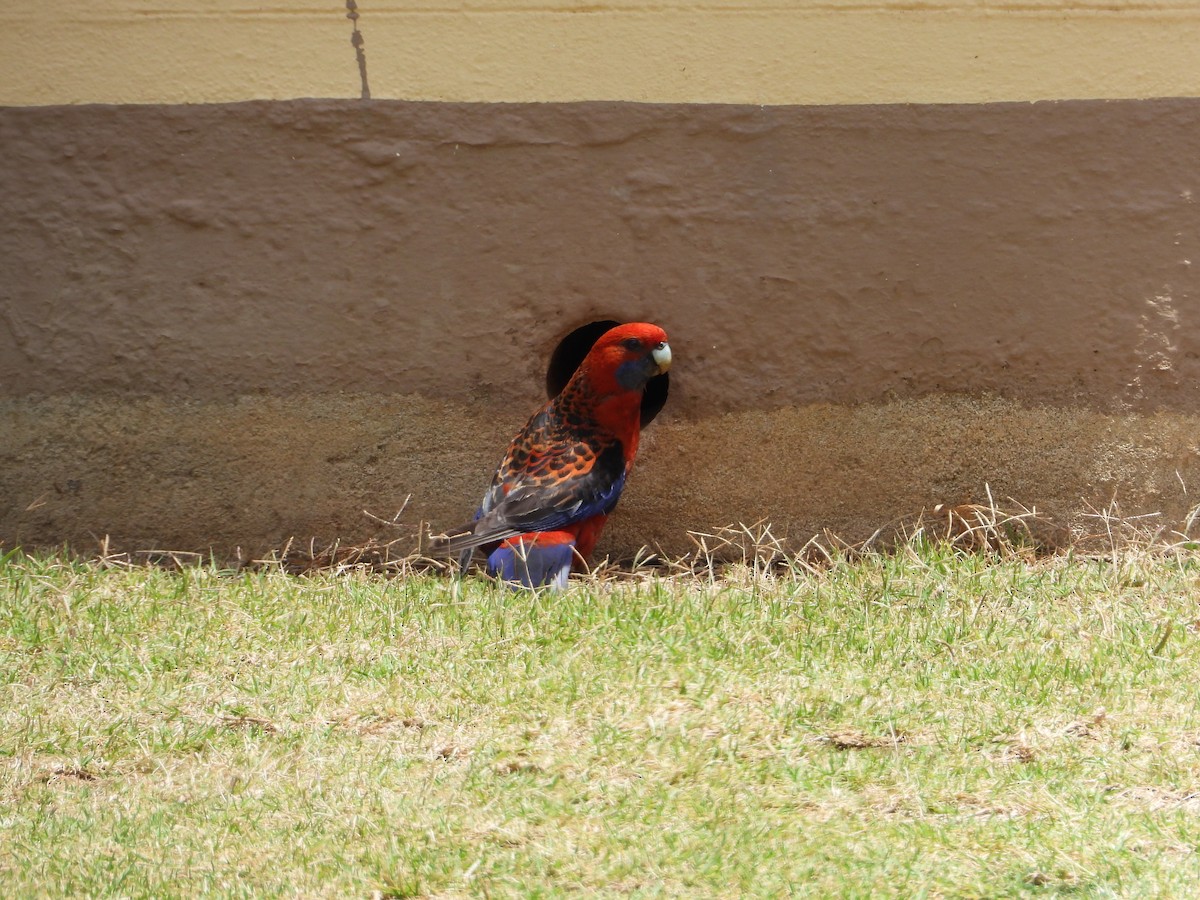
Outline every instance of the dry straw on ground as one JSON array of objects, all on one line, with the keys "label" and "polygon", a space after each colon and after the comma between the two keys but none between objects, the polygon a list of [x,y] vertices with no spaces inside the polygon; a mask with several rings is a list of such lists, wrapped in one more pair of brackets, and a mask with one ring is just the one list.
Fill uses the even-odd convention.
[{"label": "dry straw on ground", "polygon": [[[769,520],[729,524],[704,531],[687,531],[693,550],[675,557],[646,546],[631,558],[594,560],[586,575],[595,581],[674,577],[707,580],[821,572],[838,560],[851,560],[867,553],[904,553],[921,544],[941,545],[958,552],[1032,560],[1066,553],[1117,560],[1133,551],[1168,552],[1193,545],[1192,533],[1200,520],[1200,506],[1194,509],[1173,529],[1159,513],[1126,515],[1115,500],[1103,509],[1088,507],[1070,523],[1058,522],[1015,500],[997,501],[985,484],[983,502],[935,506],[883,524],[866,540],[850,543],[828,530],[799,541],[778,532]],[[95,559],[106,565],[150,565],[172,568],[211,563],[223,568],[275,569],[294,575],[359,571],[395,576],[457,572],[457,561],[431,553],[427,522],[404,522],[411,495],[394,515],[384,518],[364,509],[363,514],[381,528],[381,535],[359,543],[290,539],[281,548],[259,559],[214,560],[199,553],[169,550],[115,551],[104,538]]]}]

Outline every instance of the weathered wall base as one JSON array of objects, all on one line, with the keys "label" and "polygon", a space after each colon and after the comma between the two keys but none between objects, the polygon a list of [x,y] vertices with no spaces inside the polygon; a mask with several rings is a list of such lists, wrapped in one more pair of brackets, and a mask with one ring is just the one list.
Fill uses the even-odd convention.
[{"label": "weathered wall base", "polygon": [[[509,434],[521,423],[517,411],[500,415],[483,403],[461,404],[410,397],[341,394],[291,398],[247,397],[229,401],[119,400],[80,397],[0,401],[0,519],[5,543],[50,544],[66,541],[79,551],[96,550],[106,535],[121,550],[170,549],[254,557],[280,548],[290,538],[359,542],[371,537],[415,540],[420,521],[448,528],[468,517]],[[646,545],[679,555],[693,548],[686,531],[766,519],[795,542],[827,529],[852,542],[938,503],[986,502],[988,485],[997,501],[1015,498],[1057,522],[1097,529],[1085,516],[1117,500],[1125,512],[1161,511],[1154,523],[1176,527],[1200,498],[1200,416],[1186,414],[1110,415],[1082,409],[1028,408],[1010,401],[942,396],[852,407],[819,404],[798,408],[736,412],[695,421],[658,422],[648,430],[640,463],[600,550],[625,559]],[[391,517],[411,492],[404,530],[381,528],[362,513]]]}]

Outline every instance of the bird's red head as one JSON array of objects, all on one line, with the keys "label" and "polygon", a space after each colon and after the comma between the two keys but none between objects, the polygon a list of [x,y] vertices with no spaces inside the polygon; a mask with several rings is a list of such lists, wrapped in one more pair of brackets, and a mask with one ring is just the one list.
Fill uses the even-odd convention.
[{"label": "bird's red head", "polygon": [[665,331],[657,325],[646,323],[631,323],[614,327],[599,338],[580,365],[579,372],[585,374],[592,388],[602,394],[613,394],[625,392],[640,392],[652,377],[666,372],[671,364],[671,352]]}]

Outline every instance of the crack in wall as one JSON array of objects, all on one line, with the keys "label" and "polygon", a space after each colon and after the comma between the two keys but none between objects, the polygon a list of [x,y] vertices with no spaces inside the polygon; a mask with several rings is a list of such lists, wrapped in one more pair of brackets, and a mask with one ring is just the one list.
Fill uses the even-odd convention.
[{"label": "crack in wall", "polygon": [[360,16],[355,0],[346,0],[347,18],[351,20],[353,27],[351,38],[351,43],[355,50],[356,59],[361,81],[361,99],[370,100],[370,92],[367,74],[367,68],[364,45],[366,41],[358,27],[358,20]]}]

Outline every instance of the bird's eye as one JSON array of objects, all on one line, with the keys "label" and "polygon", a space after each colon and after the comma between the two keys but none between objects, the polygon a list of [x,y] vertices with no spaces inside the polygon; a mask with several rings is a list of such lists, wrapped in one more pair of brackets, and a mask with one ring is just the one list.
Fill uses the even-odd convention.
[{"label": "bird's eye", "polygon": [[623,347],[629,350],[633,351],[642,350],[642,344],[640,340],[636,338],[627,338],[622,343]]}]

